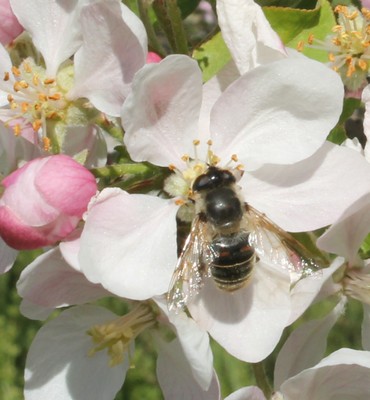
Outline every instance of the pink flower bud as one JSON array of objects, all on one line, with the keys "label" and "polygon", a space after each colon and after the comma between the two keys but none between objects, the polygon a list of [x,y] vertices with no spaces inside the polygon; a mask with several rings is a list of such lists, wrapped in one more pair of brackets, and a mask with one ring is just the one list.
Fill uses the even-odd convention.
[{"label": "pink flower bud", "polygon": [[0,32],[0,41],[3,45],[7,45],[14,39],[23,31],[23,27],[19,23],[12,10],[10,6],[9,0],[0,0],[0,13],[1,17]]},{"label": "pink flower bud", "polygon": [[0,235],[7,244],[16,249],[33,249],[53,244],[64,238],[75,229],[83,214],[86,210],[91,197],[96,193],[97,187],[94,176],[84,167],[66,155],[55,155],[50,157],[34,159],[5,178],[2,183],[5,188],[4,194],[0,200]]},{"label": "pink flower bud", "polygon": [[159,63],[162,59],[157,53],[153,52],[148,52],[146,62],[147,64],[152,63]]}]

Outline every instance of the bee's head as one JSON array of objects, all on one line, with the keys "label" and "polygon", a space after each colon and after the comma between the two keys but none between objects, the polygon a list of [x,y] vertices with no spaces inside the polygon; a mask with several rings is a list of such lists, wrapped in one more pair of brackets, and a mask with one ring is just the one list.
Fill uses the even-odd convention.
[{"label": "bee's head", "polygon": [[218,187],[222,187],[229,186],[235,183],[236,179],[234,175],[229,171],[227,170],[220,169],[214,166],[210,166],[204,174],[198,176],[195,180],[192,186],[192,191],[197,192],[208,191]]}]

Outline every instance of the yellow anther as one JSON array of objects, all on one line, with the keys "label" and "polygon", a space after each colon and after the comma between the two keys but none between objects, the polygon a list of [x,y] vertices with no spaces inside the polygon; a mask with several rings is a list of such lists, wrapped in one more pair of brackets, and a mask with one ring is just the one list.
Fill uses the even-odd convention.
[{"label": "yellow anther", "polygon": [[314,40],[314,34],[311,33],[311,35],[310,33],[307,40],[308,44],[312,45]]},{"label": "yellow anther", "polygon": [[177,199],[176,198],[175,203],[177,206],[181,206],[185,204],[185,201],[182,199]]},{"label": "yellow anther", "polygon": [[193,139],[193,144],[194,146],[198,146],[200,144],[200,140],[196,139],[194,141]]},{"label": "yellow anther", "polygon": [[8,81],[10,77],[10,76],[9,72],[4,72],[4,76],[3,80],[6,81]]},{"label": "yellow anther", "polygon": [[8,94],[7,97],[8,102],[11,103],[14,101],[14,97],[10,94]]},{"label": "yellow anther", "polygon": [[368,64],[365,60],[361,59],[358,62],[358,66],[359,66],[361,70],[366,71],[368,68]]},{"label": "yellow anther", "polygon": [[25,102],[21,103],[21,107],[23,113],[24,111],[24,113],[28,111],[29,107],[29,103]]},{"label": "yellow anther", "polygon": [[41,102],[47,101],[47,97],[48,98],[46,94],[42,93],[38,93],[38,97],[37,95],[39,101],[43,101]]},{"label": "yellow anther", "polygon": [[32,68],[29,63],[25,62],[23,63],[23,67],[25,71],[25,72],[30,73],[32,72]]},{"label": "yellow anther", "polygon": [[19,136],[21,133],[21,128],[20,124],[17,124],[13,126],[13,131],[15,136]]},{"label": "yellow anther", "polygon": [[36,132],[40,129],[42,125],[42,121],[40,119],[36,119],[36,120],[32,122],[32,127],[35,132]]},{"label": "yellow anther", "polygon": [[169,164],[168,167],[170,171],[175,171],[176,170],[176,166],[173,164]]},{"label": "yellow anther", "polygon": [[335,55],[333,53],[329,53],[328,56],[329,61],[334,62],[335,60]]},{"label": "yellow anther", "polygon": [[213,143],[212,140],[209,139],[207,142],[208,147],[209,146],[212,146]]},{"label": "yellow anther", "polygon": [[51,100],[60,100],[62,96],[61,95],[60,93],[55,93],[52,95],[50,95],[47,97]]},{"label": "yellow anther", "polygon": [[14,66],[12,66],[11,70],[14,76],[19,77],[21,74],[20,70],[16,67]]},{"label": "yellow anther", "polygon": [[42,139],[43,143],[43,147],[44,151],[49,151],[51,142],[49,138],[47,137],[43,137]]},{"label": "yellow anther", "polygon": [[238,158],[236,154],[234,154],[231,156],[231,160],[235,162],[239,161],[238,160]]},{"label": "yellow anther", "polygon": [[47,85],[52,84],[56,81],[55,80],[54,78],[47,78],[44,80],[44,84]]},{"label": "yellow anther", "polygon": [[187,162],[189,159],[189,155],[186,154],[182,156],[181,159],[182,161]]},{"label": "yellow anther", "polygon": [[13,100],[10,104],[10,108],[13,110],[18,108],[18,103],[17,103],[14,101]]},{"label": "yellow anther", "polygon": [[302,52],[304,48],[304,44],[305,45],[303,40],[302,40],[300,41],[299,41],[296,47],[297,51]]},{"label": "yellow anther", "polygon": [[38,75],[34,74],[32,78],[32,82],[34,86],[38,86],[40,82],[40,80]]},{"label": "yellow anther", "polygon": [[240,171],[243,171],[244,169],[244,165],[242,164],[240,164],[235,167],[235,168]]}]

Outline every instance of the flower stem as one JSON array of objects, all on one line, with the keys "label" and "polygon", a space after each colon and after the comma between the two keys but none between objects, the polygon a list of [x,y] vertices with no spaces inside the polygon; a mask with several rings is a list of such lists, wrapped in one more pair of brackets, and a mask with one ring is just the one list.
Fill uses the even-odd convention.
[{"label": "flower stem", "polygon": [[149,4],[148,0],[139,0],[137,1],[140,17],[145,27],[147,34],[149,43],[149,47],[155,52],[164,58],[166,54],[165,50],[159,41],[156,35],[152,25],[148,14],[148,10]]},{"label": "flower stem", "polygon": [[181,15],[180,8],[178,7],[177,0],[166,0],[167,6],[168,15],[172,25],[172,30],[175,41],[176,48],[175,49],[177,53],[184,54],[189,54],[189,49],[187,39],[184,28]]},{"label": "flower stem", "polygon": [[258,363],[253,363],[251,364],[252,366],[256,381],[257,386],[262,390],[266,398],[266,399],[270,399],[272,392],[272,390],[269,382],[266,375],[262,361]]}]

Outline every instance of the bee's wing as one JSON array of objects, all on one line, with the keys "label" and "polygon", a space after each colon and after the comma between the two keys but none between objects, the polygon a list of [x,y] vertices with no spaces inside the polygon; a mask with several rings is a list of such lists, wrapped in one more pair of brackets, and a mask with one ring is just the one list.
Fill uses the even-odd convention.
[{"label": "bee's wing", "polygon": [[254,248],[257,255],[262,259],[267,259],[275,265],[282,267],[289,270],[293,274],[292,278],[295,280],[309,276],[319,274],[321,268],[317,261],[315,256],[310,251],[291,235],[279,227],[263,214],[248,204],[246,204],[246,216],[248,227],[251,233],[249,237],[250,245]]},{"label": "bee's wing", "polygon": [[207,223],[197,215],[192,224],[191,229],[179,258],[177,265],[172,278],[169,291],[167,295],[168,307],[170,311],[173,310],[178,311],[183,309],[195,295],[199,293],[203,285],[203,279],[204,275],[208,274],[208,267],[211,261],[212,257],[209,247],[209,243],[207,231]]}]

